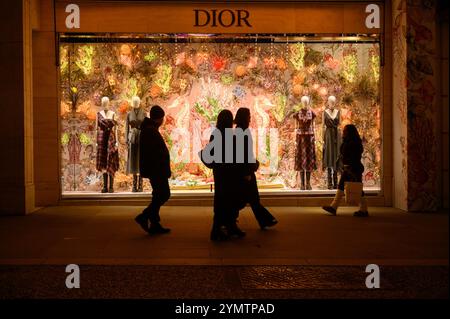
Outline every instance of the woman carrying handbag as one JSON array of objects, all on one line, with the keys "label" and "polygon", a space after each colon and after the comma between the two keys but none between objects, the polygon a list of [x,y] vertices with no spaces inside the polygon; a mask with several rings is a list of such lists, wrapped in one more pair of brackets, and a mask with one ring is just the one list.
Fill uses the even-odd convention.
[{"label": "woman carrying handbag", "polygon": [[341,168],[342,172],[335,197],[330,205],[322,207],[325,211],[333,215],[336,215],[339,204],[344,194],[344,189],[347,193],[346,196],[350,197],[351,192],[355,189],[361,189],[361,196],[359,200],[359,210],[354,213],[355,217],[369,217],[367,203],[362,190],[362,174],[364,170],[364,167],[361,161],[363,150],[362,141],[355,126],[351,124],[344,126],[342,137],[343,141],[340,150],[340,155],[338,160],[341,164],[337,166]]}]

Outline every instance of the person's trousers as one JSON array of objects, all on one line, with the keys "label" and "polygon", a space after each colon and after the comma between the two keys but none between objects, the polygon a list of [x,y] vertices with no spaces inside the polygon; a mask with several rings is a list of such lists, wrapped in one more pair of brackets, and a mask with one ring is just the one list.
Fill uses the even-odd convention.
[{"label": "person's trousers", "polygon": [[[260,202],[260,198],[257,184],[256,175],[253,173],[250,181],[243,181],[244,189],[242,192],[246,197],[245,201],[249,204],[254,214],[254,215],[258,222],[263,223],[269,221],[273,221],[274,217]],[[239,212],[238,210],[235,214],[234,219],[235,220],[238,218]]]},{"label": "person's trousers", "polygon": [[159,214],[160,208],[170,197],[170,189],[168,179],[163,177],[155,177],[150,179],[150,183],[152,187],[152,199],[148,207],[144,209],[143,214],[149,219],[151,223],[160,223],[160,216]]}]

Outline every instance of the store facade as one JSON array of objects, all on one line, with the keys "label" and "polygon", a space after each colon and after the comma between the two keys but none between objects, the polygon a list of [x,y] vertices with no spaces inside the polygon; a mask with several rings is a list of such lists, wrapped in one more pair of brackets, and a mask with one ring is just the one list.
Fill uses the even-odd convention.
[{"label": "store facade", "polygon": [[[36,206],[59,203],[90,202],[140,202],[148,198],[149,186],[144,180],[141,193],[136,168],[131,165],[133,154],[131,143],[135,129],[129,118],[138,113],[146,114],[152,105],[159,104],[165,109],[167,116],[162,132],[171,152],[173,204],[207,204],[212,202],[213,181],[211,171],[200,162],[197,153],[207,142],[219,111],[229,108],[234,114],[239,107],[248,107],[252,115],[251,127],[255,142],[255,153],[261,165],[257,178],[265,201],[274,205],[320,205],[333,196],[333,169],[327,156],[330,146],[327,119],[337,119],[339,129],[350,122],[358,127],[365,146],[363,161],[366,169],[362,180],[371,205],[392,206],[396,199],[394,158],[396,151],[392,133],[397,119],[393,117],[393,83],[394,73],[392,59],[392,6],[382,1],[308,2],[213,2],[91,1],[54,1],[31,1],[31,23],[35,18],[36,30],[33,34],[34,110],[35,145],[33,170]],[[99,116],[113,116],[118,164],[110,173],[114,178],[113,189],[103,193],[103,171],[98,167],[99,139]],[[308,141],[308,155],[297,136],[301,114],[305,108],[302,97],[308,97],[312,138]],[[307,157],[307,165],[298,164],[299,153]],[[106,96],[109,102],[106,114],[102,102]],[[330,109],[331,101],[335,100],[335,110]],[[337,136],[331,143],[340,143]]]}]

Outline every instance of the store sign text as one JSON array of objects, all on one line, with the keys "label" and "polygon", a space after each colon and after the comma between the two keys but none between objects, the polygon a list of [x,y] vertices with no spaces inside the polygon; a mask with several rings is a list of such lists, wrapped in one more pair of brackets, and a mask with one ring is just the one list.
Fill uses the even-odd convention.
[{"label": "store sign text", "polygon": [[211,9],[213,10],[194,9],[195,15],[195,27],[203,27],[207,26],[216,27],[220,26],[223,27],[230,27],[234,26],[239,27],[243,27],[245,23],[246,27],[252,27],[249,21],[250,13],[246,10],[233,10],[227,9],[221,10]]}]

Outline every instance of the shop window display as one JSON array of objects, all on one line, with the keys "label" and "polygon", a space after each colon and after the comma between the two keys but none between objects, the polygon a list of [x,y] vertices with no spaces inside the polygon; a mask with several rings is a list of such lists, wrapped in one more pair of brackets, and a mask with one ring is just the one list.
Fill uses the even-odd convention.
[{"label": "shop window display", "polygon": [[344,42],[318,43],[270,41],[266,43],[252,42],[187,42],[177,41],[163,42],[130,41],[106,42],[60,43],[61,120],[61,180],[63,193],[111,191],[103,188],[105,174],[113,171],[98,166],[98,156],[105,150],[98,146],[99,115],[107,98],[117,134],[118,168],[114,167],[112,192],[149,191],[149,183],[139,179],[136,163],[138,136],[137,124],[154,104],[162,106],[166,113],[166,121],[161,130],[171,153],[172,176],[170,183],[172,190],[210,190],[213,182],[212,172],[202,164],[197,152],[207,143],[218,113],[223,109],[230,109],[234,114],[239,107],[249,107],[252,115],[251,127],[255,142],[255,153],[261,164],[257,176],[260,188],[277,190],[327,190],[333,188],[334,170],[333,162],[340,129],[351,122],[358,127],[364,142],[363,162],[365,166],[363,181],[366,189],[379,189],[381,170],[381,145],[380,64],[378,43],[348,43]]}]

